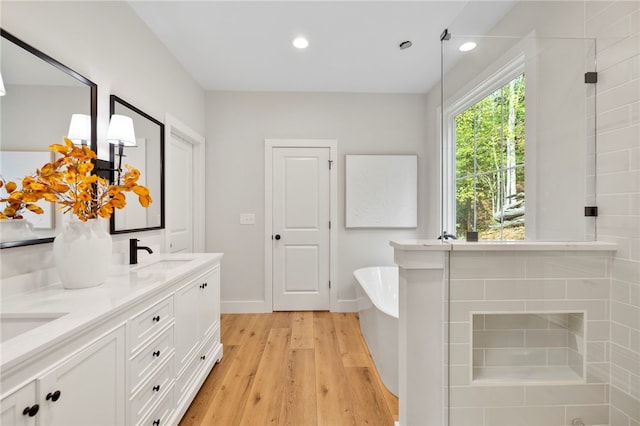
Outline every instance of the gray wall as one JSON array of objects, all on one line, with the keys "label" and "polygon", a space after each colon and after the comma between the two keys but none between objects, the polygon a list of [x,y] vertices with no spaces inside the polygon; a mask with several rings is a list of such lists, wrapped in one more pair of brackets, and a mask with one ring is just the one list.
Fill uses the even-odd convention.
[{"label": "gray wall", "polygon": [[[390,239],[424,237],[427,224],[435,220],[426,213],[426,188],[427,176],[425,142],[427,128],[425,124],[425,97],[421,95],[407,95],[208,92],[207,97],[207,223],[206,250],[225,253],[222,283],[222,302],[233,302],[234,308],[254,306],[258,309],[272,309],[261,304],[264,299],[264,226],[264,139],[338,139],[338,298],[341,303],[334,309],[355,309],[352,271],[360,267],[393,264],[393,253],[388,243]],[[419,228],[411,230],[357,230],[344,228],[344,154],[417,154],[419,158],[418,208]],[[256,213],[256,226],[239,225],[239,213]]]},{"label": "gray wall", "polygon": [[[2,28],[83,75],[98,85],[98,137],[100,158],[108,159],[108,147],[104,141],[109,121],[109,94],[115,94],[163,122],[168,112],[200,134],[205,134],[205,93],[150,31],[125,2],[97,1],[60,2],[56,1],[31,2],[15,1],[2,1],[0,23]],[[7,277],[39,269],[53,267],[51,244],[18,248],[5,249],[0,252],[1,277]],[[158,252],[162,246],[163,232],[142,232],[138,236]],[[126,240],[135,234],[114,237],[114,251],[121,252],[127,251]],[[69,123],[68,118],[62,126],[65,133]],[[43,141],[43,149],[51,143]],[[56,138],[61,136],[57,134],[50,137]]]}]

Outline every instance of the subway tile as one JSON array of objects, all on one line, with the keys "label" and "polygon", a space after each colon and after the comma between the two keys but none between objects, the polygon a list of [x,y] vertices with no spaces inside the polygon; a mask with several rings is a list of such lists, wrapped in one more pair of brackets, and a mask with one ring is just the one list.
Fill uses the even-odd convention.
[{"label": "subway tile", "polygon": [[513,406],[520,406],[524,405],[524,386],[501,386],[497,387],[491,386],[475,386],[471,387],[450,387],[450,405],[453,407],[490,407]]},{"label": "subway tile", "polygon": [[567,347],[568,341],[568,334],[566,330],[525,330],[525,347]]},{"label": "subway tile", "polygon": [[[598,136],[598,154],[615,151],[632,149],[637,146],[637,139],[640,132],[640,126],[636,125],[632,126],[622,126],[621,128],[613,129],[606,131],[601,126],[600,121],[598,124],[599,131]],[[628,115],[628,111],[627,107],[623,107]],[[626,118],[629,118],[627,114]]]},{"label": "subway tile", "polygon": [[473,366],[476,367],[485,366],[485,349],[473,349]]},{"label": "subway tile", "polygon": [[450,366],[448,370],[448,378],[450,386],[461,386],[470,384],[470,380],[471,370],[469,366]]},{"label": "subway tile", "polygon": [[586,345],[586,361],[590,363],[595,363],[608,362],[608,355],[607,350],[608,346],[607,342],[588,342]]},{"label": "subway tile", "polygon": [[639,329],[633,330],[630,329],[629,333],[630,337],[629,342],[629,349],[636,352],[640,352],[640,331]]},{"label": "subway tile", "polygon": [[630,166],[629,151],[625,150],[619,150],[605,153],[598,155],[598,174],[621,172],[630,170]]},{"label": "subway tile", "polygon": [[609,321],[587,321],[586,330],[586,340],[591,341],[604,341],[609,340],[610,336],[610,325]]},{"label": "subway tile", "polygon": [[[606,215],[626,215],[630,214],[630,194],[599,194],[598,199],[599,214]],[[625,154],[629,151],[616,151],[619,152],[624,152]]]},{"label": "subway tile", "polygon": [[628,326],[622,325],[618,323],[612,322],[611,325],[611,342],[620,346],[629,347],[630,339],[630,330]]},{"label": "subway tile", "polygon": [[610,283],[609,279],[594,279],[587,278],[583,279],[571,279],[567,280],[567,299],[605,299],[609,298],[610,287]]},{"label": "subway tile", "polygon": [[526,270],[527,278],[579,278],[606,277],[607,267],[607,258],[602,256],[590,256],[586,255],[580,256],[568,255],[570,256],[552,256],[526,257]]},{"label": "subway tile", "polygon": [[587,320],[608,320],[608,303],[604,300],[543,300],[536,300],[532,301],[526,301],[526,311],[531,312],[542,312],[546,311],[561,312],[574,312],[587,311]]},{"label": "subway tile", "polygon": [[[629,129],[631,124],[630,119],[630,105],[624,105],[613,110],[605,111],[599,111],[597,116],[598,124],[598,133],[599,135],[603,133]],[[631,143],[631,141],[626,139],[622,139],[615,145],[627,145]],[[599,140],[598,146],[605,145]]]},{"label": "subway tile", "polygon": [[633,36],[637,37],[640,33],[640,11],[636,11],[636,12],[632,14],[629,16],[630,22],[630,35]]},{"label": "subway tile", "polygon": [[611,300],[616,301],[622,303],[629,303],[630,299],[630,284],[624,281],[620,281],[616,279],[612,279],[611,290]]},{"label": "subway tile", "polygon": [[592,19],[597,17],[597,15],[601,13],[604,9],[611,6],[613,2],[611,1],[590,1],[585,3],[585,21],[588,21]]},{"label": "subway tile", "polygon": [[547,406],[541,407],[531,407],[491,407],[485,408],[485,421],[487,425],[498,426],[558,426],[565,425],[564,421],[565,407],[551,407]]},{"label": "subway tile", "polygon": [[525,308],[525,302],[519,301],[452,301],[450,304],[450,321],[468,321],[472,311],[489,312],[522,312]]},{"label": "subway tile", "polygon": [[484,255],[477,254],[469,255],[459,253],[451,256],[451,270],[450,268],[451,279],[469,279],[502,278],[524,278],[525,265],[523,257],[510,255],[498,255],[485,252]]},{"label": "subway tile", "polygon": [[610,426],[632,426],[629,418],[626,414],[621,411],[610,405]]},{"label": "subway tile", "polygon": [[449,411],[449,426],[483,426],[483,415],[484,411],[483,408],[466,408],[452,407]]},{"label": "subway tile", "polygon": [[449,323],[449,341],[451,344],[456,343],[469,343],[470,335],[470,325],[467,321],[462,323]]},{"label": "subway tile", "polygon": [[614,365],[623,369],[634,375],[640,375],[640,354],[623,347],[616,344],[611,344],[611,353],[610,362]]},{"label": "subway tile", "polygon": [[624,281],[630,283],[640,283],[640,262],[620,259],[614,257],[612,276],[612,278],[617,280]]},{"label": "subway tile", "polygon": [[606,385],[602,384],[581,384],[577,385],[557,385],[527,386],[525,392],[526,405],[562,405],[585,404],[601,404],[606,402]]},{"label": "subway tile", "polygon": [[473,348],[494,348],[517,347],[524,347],[524,332],[516,330],[502,330],[498,331],[473,331]]},{"label": "subway tile", "polygon": [[609,404],[603,404],[601,405],[590,405],[586,406],[582,405],[578,406],[566,406],[566,424],[571,425],[573,419],[578,418],[582,419],[585,425],[605,425],[609,424]]},{"label": "subway tile", "polygon": [[633,59],[628,59],[612,66],[605,70],[598,72],[598,91],[603,90],[609,90],[626,83],[632,80],[633,64]]},{"label": "subway tile", "polygon": [[449,345],[449,364],[454,365],[470,365],[470,345],[467,343],[453,343]]},{"label": "subway tile", "polygon": [[638,399],[634,398],[630,395],[620,390],[614,386],[612,386],[610,392],[610,402],[612,407],[614,407],[635,421],[640,421],[640,405]]},{"label": "subway tile", "polygon": [[548,280],[528,279],[526,280],[486,280],[485,284],[486,288],[486,296],[487,300],[508,300],[531,299],[565,299],[565,281],[553,279]]},{"label": "subway tile", "polygon": [[611,368],[611,384],[619,389],[624,392],[629,393],[630,385],[630,373],[625,369],[612,363]]},{"label": "subway tile", "polygon": [[[632,149],[629,152],[629,170],[639,170],[640,168],[640,147]],[[640,106],[640,102],[639,104],[633,106]]]},{"label": "subway tile", "polygon": [[[634,306],[639,307],[640,307],[640,283],[629,284],[629,303]],[[639,325],[638,329],[639,327],[640,329],[640,323]]]},{"label": "subway tile", "polygon": [[587,372],[586,377],[587,383],[601,383],[608,384],[610,381],[610,363],[587,363],[586,366]]},{"label": "subway tile", "polygon": [[631,104],[640,100],[640,80],[633,80],[623,84],[602,92],[598,91],[598,103],[597,107],[599,111],[605,111],[613,109],[623,105]]},{"label": "subway tile", "polygon": [[484,280],[458,280],[452,279],[450,283],[450,300],[480,300],[484,299]]},{"label": "subway tile", "polygon": [[633,397],[640,400],[640,375],[636,375],[632,374],[630,376],[630,390],[629,394]]},{"label": "subway tile", "polygon": [[631,328],[637,328],[640,320],[640,308],[627,304],[611,301],[611,320],[620,324],[625,325]]},{"label": "subway tile", "polygon": [[561,366],[568,365],[568,352],[567,348],[546,348],[547,353],[548,365],[557,366]]},{"label": "subway tile", "polygon": [[490,366],[542,366],[547,365],[547,350],[543,348],[496,348],[492,349],[485,349],[485,365]]},{"label": "subway tile", "polygon": [[490,330],[494,330],[515,329],[519,330],[528,329],[545,329],[549,328],[549,322],[547,316],[544,314],[526,313],[519,313],[515,314],[484,314],[485,329]]},{"label": "subway tile", "polygon": [[607,48],[602,50],[598,49],[598,68],[601,70],[605,70],[623,61],[638,55],[640,54],[640,43],[638,37],[627,37],[612,44],[606,43]]},{"label": "subway tile", "polygon": [[[630,105],[630,125],[632,125],[640,123],[640,102],[635,102]],[[637,168],[632,166],[630,166],[631,171],[632,170],[637,170]]]},{"label": "subway tile", "polygon": [[604,194],[615,194],[636,192],[640,191],[640,175],[637,170],[629,171],[616,172],[598,175],[597,188],[597,192]]}]

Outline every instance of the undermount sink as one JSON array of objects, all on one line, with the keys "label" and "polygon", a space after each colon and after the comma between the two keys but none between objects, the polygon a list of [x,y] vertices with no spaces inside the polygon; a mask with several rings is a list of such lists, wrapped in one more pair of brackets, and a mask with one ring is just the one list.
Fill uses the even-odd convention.
[{"label": "undermount sink", "polygon": [[187,259],[167,259],[152,263],[148,265],[142,266],[136,269],[137,272],[144,271],[144,272],[153,271],[166,271],[174,269],[183,265],[191,261]]},{"label": "undermount sink", "polygon": [[6,341],[26,332],[41,326],[59,318],[67,314],[68,313],[5,313],[0,315],[0,342]]}]

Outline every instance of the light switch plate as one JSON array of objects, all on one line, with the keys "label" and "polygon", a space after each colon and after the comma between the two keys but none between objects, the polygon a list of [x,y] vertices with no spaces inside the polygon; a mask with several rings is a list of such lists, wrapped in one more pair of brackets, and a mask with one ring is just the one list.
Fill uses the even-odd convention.
[{"label": "light switch plate", "polygon": [[248,214],[244,213],[246,214],[240,214],[240,224],[243,225],[254,225],[255,223],[255,214]]}]

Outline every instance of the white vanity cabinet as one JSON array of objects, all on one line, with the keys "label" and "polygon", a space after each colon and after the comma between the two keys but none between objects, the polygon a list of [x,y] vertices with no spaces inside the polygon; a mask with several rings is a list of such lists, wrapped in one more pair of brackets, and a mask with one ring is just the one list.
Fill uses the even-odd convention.
[{"label": "white vanity cabinet", "polygon": [[2,425],[58,425],[62,426],[81,425],[110,425],[123,424],[125,417],[125,383],[124,379],[125,369],[125,327],[122,325],[66,358],[16,392],[2,400]]},{"label": "white vanity cabinet", "polygon": [[31,382],[23,387],[2,399],[0,406],[0,424],[4,425],[27,426],[34,426],[36,423],[36,417],[40,411],[40,405],[36,401],[36,387],[35,382]]},{"label": "white vanity cabinet", "polygon": [[191,400],[206,377],[200,372],[204,370],[208,372],[211,368],[221,357],[222,348],[220,342],[220,268],[217,267],[193,280],[176,291],[175,296],[176,320],[176,358],[177,380],[176,390],[179,396],[179,405],[183,405],[187,399]]},{"label": "white vanity cabinet", "polygon": [[220,260],[223,254],[192,254],[189,259],[167,256],[164,266],[133,269],[129,274],[117,276],[100,287],[74,292],[47,288],[40,297],[31,293],[14,301],[2,301],[3,312],[26,312],[25,306],[45,306],[55,312],[69,312],[60,318],[24,334],[5,341],[0,349],[0,419],[2,425],[46,426],[51,425],[139,425],[160,426],[178,423],[216,362],[222,358],[223,349],[220,339]]}]

